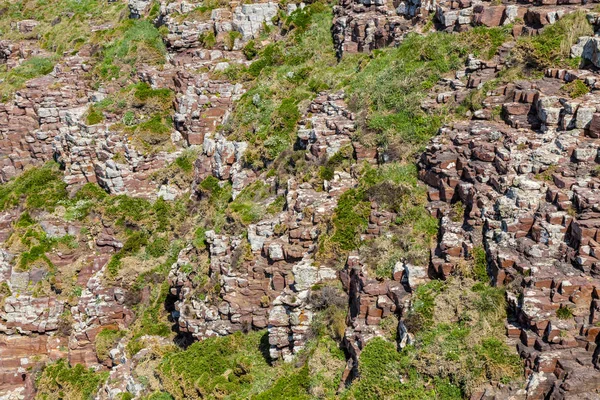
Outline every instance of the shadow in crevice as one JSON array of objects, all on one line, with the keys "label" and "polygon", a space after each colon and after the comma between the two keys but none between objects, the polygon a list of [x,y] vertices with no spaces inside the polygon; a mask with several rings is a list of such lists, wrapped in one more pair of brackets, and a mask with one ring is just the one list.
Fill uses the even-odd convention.
[{"label": "shadow in crevice", "polygon": [[178,299],[178,296],[171,293],[168,293],[165,299],[164,304],[164,309],[168,314],[168,321],[174,324],[170,327],[172,331],[177,333],[173,341],[177,346],[183,349],[187,349],[190,345],[196,341],[192,334],[188,332],[183,332],[179,331],[179,326],[178,321],[179,317],[179,313],[176,309],[175,304]]}]

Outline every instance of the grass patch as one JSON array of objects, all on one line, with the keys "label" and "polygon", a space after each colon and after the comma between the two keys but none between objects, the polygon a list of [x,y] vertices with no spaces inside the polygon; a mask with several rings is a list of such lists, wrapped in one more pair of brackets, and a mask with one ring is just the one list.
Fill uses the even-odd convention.
[{"label": "grass patch", "polygon": [[193,344],[184,351],[167,355],[163,360],[157,372],[163,380],[165,388],[177,399],[188,398],[211,397],[233,395],[237,398],[241,398],[251,387],[253,381],[259,378],[265,379],[269,371],[269,366],[260,351],[262,338],[265,332],[256,332],[246,335],[239,332],[228,336],[217,338],[211,338]]},{"label": "grass patch", "polygon": [[506,305],[504,289],[492,287],[485,283],[475,281],[470,278],[454,277],[444,282],[432,281],[418,287],[413,297],[412,307],[404,321],[409,331],[415,334],[415,343],[402,351],[407,363],[423,376],[448,380],[451,384],[459,388],[463,396],[469,396],[481,385],[489,381],[499,381],[506,384],[519,379],[522,374],[522,367],[519,355],[505,344],[504,323],[506,316]]},{"label": "grass patch", "polygon": [[239,221],[244,225],[248,225],[259,221],[263,218],[267,211],[265,205],[263,204],[264,200],[268,198],[270,194],[270,187],[259,180],[251,185],[243,189],[238,195],[235,200],[230,203],[228,207],[228,213],[235,219]]},{"label": "grass patch", "polygon": [[573,316],[573,314],[570,308],[561,306],[556,312],[557,319],[558,318],[564,320],[568,320],[572,318]]},{"label": "grass patch", "polygon": [[463,398],[461,390],[450,383],[447,379],[431,378],[419,374],[415,368],[411,366],[409,357],[405,354],[397,352],[394,343],[388,342],[380,338],[375,338],[368,342],[360,355],[359,366],[360,377],[350,388],[346,398],[365,399],[374,400],[387,398],[400,399],[459,399]]},{"label": "grass patch", "polygon": [[107,43],[104,47],[100,60],[95,69],[95,73],[98,78],[102,80],[108,80],[130,75],[138,67],[144,65],[160,65],[165,63],[166,48],[162,40],[162,36],[158,30],[151,22],[144,20],[127,20],[121,23],[119,27],[115,28],[109,33],[105,33],[105,39]]},{"label": "grass patch", "polygon": [[524,62],[527,66],[540,70],[550,67],[565,67],[569,68],[578,67],[572,63],[577,60],[570,59],[570,49],[580,36],[593,36],[594,32],[592,27],[587,20],[585,11],[580,11],[569,14],[562,18],[554,24],[546,26],[539,35],[529,38],[525,38],[519,39],[517,46],[513,53],[518,61]]},{"label": "grass patch", "polygon": [[35,398],[39,400],[77,399],[84,400],[92,398],[99,387],[108,377],[108,371],[104,372],[96,372],[92,369],[86,369],[83,365],[79,364],[72,367],[68,365],[67,361],[60,359],[56,363],[46,366],[41,375],[36,382],[37,393]]},{"label": "grass patch", "polygon": [[106,360],[110,357],[109,353],[111,349],[115,347],[117,343],[126,333],[117,329],[104,329],[99,332],[95,339],[95,347],[96,353],[98,360],[102,361]]},{"label": "grass patch", "polygon": [[58,164],[50,162],[40,168],[33,168],[26,171],[14,179],[0,187],[0,210],[4,210],[24,204],[27,209],[43,209],[49,211],[53,211],[56,206],[63,200],[68,199],[68,194],[66,190],[66,185],[62,180],[62,176]]},{"label": "grass patch", "polygon": [[0,66],[0,85],[1,101],[4,102],[8,100],[16,90],[23,88],[25,86],[25,82],[31,79],[46,75],[53,71],[56,61],[56,57],[33,57],[26,60],[18,66],[10,70],[6,70],[6,66]]}]

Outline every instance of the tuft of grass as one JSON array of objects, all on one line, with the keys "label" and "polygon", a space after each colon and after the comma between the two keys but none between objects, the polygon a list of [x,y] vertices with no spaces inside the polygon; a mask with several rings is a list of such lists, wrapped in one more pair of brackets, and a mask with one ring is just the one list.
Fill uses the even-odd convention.
[{"label": "tuft of grass", "polygon": [[94,342],[96,353],[98,360],[103,361],[108,359],[110,355],[109,354],[110,351],[125,334],[125,332],[117,329],[107,329],[109,328],[101,330],[96,337]]},{"label": "tuft of grass", "polygon": [[563,90],[572,98],[577,98],[585,95],[590,92],[590,88],[582,81],[577,79],[564,85],[560,88]]},{"label": "tuft of grass", "polygon": [[573,316],[571,309],[565,306],[561,306],[556,312],[557,319],[558,318],[563,320],[567,320],[572,318]]},{"label": "tuft of grass", "polygon": [[480,246],[473,248],[472,252],[473,260],[473,273],[475,277],[478,281],[486,283],[489,282],[489,277],[487,271],[487,256],[486,252],[484,248]]},{"label": "tuft of grass", "polygon": [[96,108],[97,107],[91,106],[87,114],[86,119],[86,123],[89,125],[95,125],[100,123],[105,120],[104,119],[104,115]]}]

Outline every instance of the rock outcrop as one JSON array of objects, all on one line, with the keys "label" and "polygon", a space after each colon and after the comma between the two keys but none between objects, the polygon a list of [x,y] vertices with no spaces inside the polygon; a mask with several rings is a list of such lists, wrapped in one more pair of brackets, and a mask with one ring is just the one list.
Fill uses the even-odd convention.
[{"label": "rock outcrop", "polygon": [[[598,97],[595,92],[573,99],[560,91],[564,81],[581,80],[594,89],[595,75],[589,71],[567,71],[550,69],[543,80],[503,85],[493,90],[483,102],[484,108],[476,113],[473,120],[444,127],[419,160],[420,178],[429,185],[429,208],[442,219],[439,243],[432,253],[432,266],[437,276],[448,277],[462,258],[471,256],[474,246],[484,246],[489,262],[489,273],[494,284],[506,287],[511,312],[506,327],[508,336],[517,340],[519,353],[525,360],[529,396],[559,398],[592,396],[599,388],[597,376],[597,309],[599,281],[594,250],[596,236],[595,209],[596,165],[599,145],[593,121],[597,112]],[[485,76],[483,64],[476,70],[466,70],[467,88]],[[501,108],[503,120],[492,120],[493,108]],[[450,94],[453,102],[463,94],[465,89],[458,88]],[[437,100],[444,103],[449,96],[445,94]]]}]

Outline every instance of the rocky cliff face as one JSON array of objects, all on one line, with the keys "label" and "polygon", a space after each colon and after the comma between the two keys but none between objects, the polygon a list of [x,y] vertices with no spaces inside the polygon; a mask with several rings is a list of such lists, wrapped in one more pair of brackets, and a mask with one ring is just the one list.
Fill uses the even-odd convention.
[{"label": "rocky cliff face", "polygon": [[[0,351],[0,399],[59,398],[253,398],[263,392],[273,398],[290,398],[281,386],[292,387],[303,398],[425,398],[449,390],[458,399],[600,399],[600,213],[598,209],[600,125],[598,14],[586,2],[357,2],[342,0],[331,9],[325,4],[152,1],[97,1],[88,11],[69,4],[51,22],[22,6],[0,5],[0,32],[10,33],[0,43],[0,86],[6,93],[0,106]],[[202,342],[239,344],[250,331],[263,331],[260,362],[222,348],[222,359],[236,359],[217,373],[172,363]],[[66,20],[75,31],[78,18],[89,22],[72,52],[64,48],[57,31]],[[387,360],[367,358],[380,342],[391,346]],[[327,50],[315,48],[319,32],[326,32]],[[304,376],[307,369],[308,383],[290,383],[289,375]],[[329,358],[334,371],[319,370]],[[323,357],[320,345],[335,343]],[[207,387],[212,375],[224,381]],[[344,353],[333,362],[336,345]]]}]

